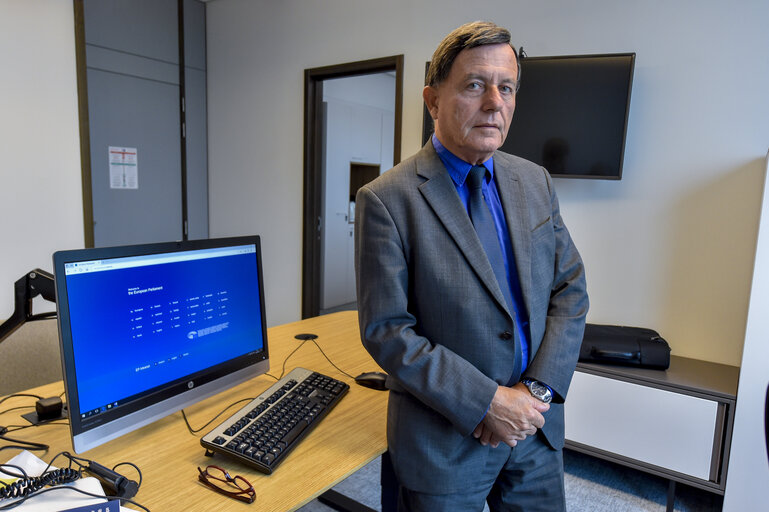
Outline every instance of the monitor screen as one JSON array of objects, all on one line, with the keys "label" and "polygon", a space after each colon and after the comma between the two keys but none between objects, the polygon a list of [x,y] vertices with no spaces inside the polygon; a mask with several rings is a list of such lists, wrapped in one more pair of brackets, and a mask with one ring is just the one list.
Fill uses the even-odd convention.
[{"label": "monitor screen", "polygon": [[108,441],[267,371],[269,367],[259,236],[63,251],[53,254],[63,370],[74,450],[81,452]]},{"label": "monitor screen", "polygon": [[[505,141],[500,150],[529,160],[543,166],[555,177],[607,179],[621,180],[635,57],[634,53],[560,56],[550,57],[526,57],[521,60],[521,85],[517,94],[515,112]],[[422,136],[425,142],[433,129],[432,120],[426,110]]]}]

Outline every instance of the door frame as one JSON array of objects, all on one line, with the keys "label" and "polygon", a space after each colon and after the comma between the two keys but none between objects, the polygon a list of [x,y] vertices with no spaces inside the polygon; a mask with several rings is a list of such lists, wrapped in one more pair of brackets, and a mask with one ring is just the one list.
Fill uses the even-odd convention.
[{"label": "door frame", "polygon": [[394,71],[396,75],[394,125],[393,165],[399,164],[401,156],[401,143],[403,88],[403,70],[404,56],[402,54],[386,57],[308,69],[304,73],[304,115],[303,170],[304,176],[303,199],[302,300],[302,319],[318,316],[320,309],[322,213],[323,151],[323,80]]}]

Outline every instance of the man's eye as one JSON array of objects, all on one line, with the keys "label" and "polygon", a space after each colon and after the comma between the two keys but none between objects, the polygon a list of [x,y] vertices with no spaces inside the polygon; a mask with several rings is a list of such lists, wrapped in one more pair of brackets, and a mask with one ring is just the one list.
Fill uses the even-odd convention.
[{"label": "man's eye", "polygon": [[471,82],[473,83],[468,84],[468,89],[471,90],[480,90],[482,87],[480,83],[476,82]]},{"label": "man's eye", "polygon": [[513,88],[509,86],[500,86],[500,91],[505,94],[512,94],[513,90]]}]

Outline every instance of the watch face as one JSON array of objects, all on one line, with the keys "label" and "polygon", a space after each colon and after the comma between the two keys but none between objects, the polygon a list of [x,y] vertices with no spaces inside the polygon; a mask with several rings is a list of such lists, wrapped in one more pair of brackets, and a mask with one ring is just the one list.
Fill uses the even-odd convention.
[{"label": "watch face", "polygon": [[535,381],[530,381],[528,386],[532,395],[543,402],[548,403],[551,401],[552,397],[549,389],[545,386],[539,382]]}]

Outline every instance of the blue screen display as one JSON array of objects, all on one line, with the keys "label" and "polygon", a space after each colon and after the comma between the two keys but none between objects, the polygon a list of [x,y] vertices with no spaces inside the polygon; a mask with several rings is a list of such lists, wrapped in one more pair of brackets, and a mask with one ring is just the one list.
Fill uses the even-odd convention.
[{"label": "blue screen display", "polygon": [[255,251],[211,251],[201,250],[160,255],[73,264],[67,270],[67,291],[80,412],[103,410],[124,400],[235,358],[264,349],[257,256]]}]

